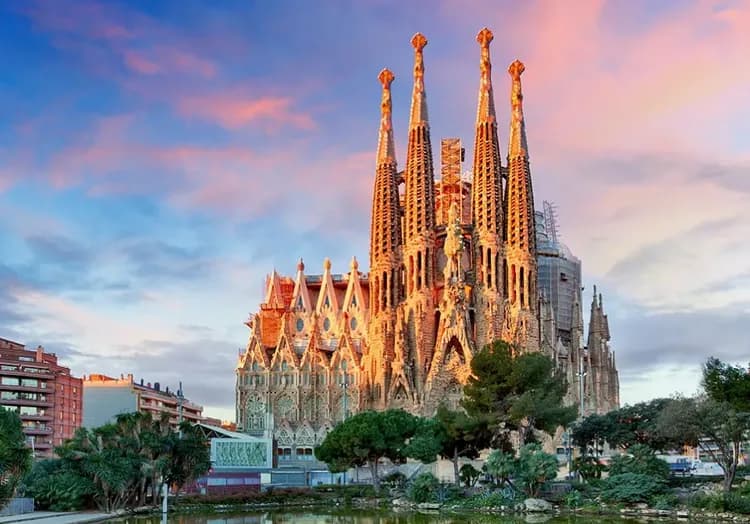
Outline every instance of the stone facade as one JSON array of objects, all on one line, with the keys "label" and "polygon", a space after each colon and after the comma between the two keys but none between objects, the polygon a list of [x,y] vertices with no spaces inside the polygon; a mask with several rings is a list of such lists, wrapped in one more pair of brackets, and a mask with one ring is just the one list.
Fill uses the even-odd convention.
[{"label": "stone facade", "polygon": [[486,344],[502,337],[520,352],[541,351],[554,358],[571,385],[568,401],[578,402],[578,378],[584,376],[584,394],[596,412],[618,405],[618,383],[606,320],[598,301],[592,311],[597,321],[589,340],[590,353],[581,345],[583,325],[575,343],[564,344],[557,335],[555,310],[538,292],[534,202],[522,104],[521,79],[524,65],[516,60],[508,69],[511,79],[511,123],[507,164],[502,166],[491,78],[490,45],[492,33],[484,28],[476,38],[480,46],[480,81],[472,180],[461,177],[462,150],[458,138],[442,141],[442,180],[435,182],[425,86],[424,48],[428,41],[419,33],[412,40],[415,62],[405,170],[398,172],[392,121],[391,84],[395,77],[387,68],[378,75],[382,86],[380,131],[376,159],[371,223],[369,273],[362,273],[354,257],[346,274],[334,274],[327,258],[321,275],[307,275],[300,259],[294,279],[274,273],[267,278],[266,294],[258,312],[247,321],[251,336],[237,366],[236,409],[238,430],[256,434],[272,434],[280,447],[306,454],[337,422],[362,409],[402,408],[415,414],[432,415],[440,403],[458,407],[474,353]]}]

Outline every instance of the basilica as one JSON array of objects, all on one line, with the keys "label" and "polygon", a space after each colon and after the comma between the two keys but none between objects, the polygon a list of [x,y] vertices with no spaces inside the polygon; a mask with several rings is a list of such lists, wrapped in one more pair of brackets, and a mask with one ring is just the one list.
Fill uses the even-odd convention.
[{"label": "basilica", "polygon": [[[584,414],[605,412],[619,406],[619,381],[602,297],[594,292],[585,344],[580,275],[564,275],[572,285],[572,300],[563,312],[550,298],[550,291],[539,285],[538,216],[535,212],[521,85],[524,64],[517,60],[509,65],[511,118],[506,161],[502,161],[491,73],[490,49],[493,33],[485,27],[477,36],[480,54],[478,102],[472,167],[469,175],[462,174],[463,151],[459,138],[441,140],[440,178],[436,181],[425,86],[424,35],[417,33],[411,41],[414,51],[413,82],[405,167],[397,167],[392,116],[391,86],[395,75],[386,68],[379,74],[382,96],[371,215],[369,272],[353,257],[346,272],[334,273],[330,259],[323,260],[322,271],[310,271],[300,259],[294,276],[270,274],[261,308],[246,322],[251,334],[236,368],[236,418],[240,431],[274,437],[281,453],[305,458],[333,425],[359,410],[401,408],[416,414],[432,415],[441,403],[457,409],[475,352],[498,338],[509,342],[517,352],[542,352],[552,358],[569,385],[567,402],[582,406]],[[563,337],[557,323],[562,315],[568,324]]]}]

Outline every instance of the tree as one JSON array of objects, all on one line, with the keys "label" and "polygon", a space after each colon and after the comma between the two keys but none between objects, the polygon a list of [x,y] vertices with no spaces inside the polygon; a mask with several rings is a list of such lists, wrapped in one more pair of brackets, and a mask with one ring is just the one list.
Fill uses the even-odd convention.
[{"label": "tree", "polygon": [[665,434],[657,429],[658,421],[663,410],[670,400],[666,398],[658,398],[650,401],[639,403],[612,411],[604,416],[609,419],[609,430],[606,439],[611,446],[626,449],[635,444],[643,444],[655,450],[670,450],[678,448],[682,443],[672,438],[668,438]]},{"label": "tree", "polygon": [[614,457],[611,461],[609,468],[609,472],[610,476],[630,473],[650,476],[667,480],[670,475],[670,468],[667,462],[657,457],[655,451],[647,446],[640,444],[635,444],[628,449],[628,454],[619,455]]},{"label": "tree", "polygon": [[516,467],[515,458],[513,454],[501,449],[494,449],[489,455],[483,468],[494,480],[496,484],[502,487],[506,483],[512,486],[511,478],[515,471]]},{"label": "tree", "polygon": [[542,485],[546,482],[555,478],[559,468],[556,456],[548,453],[543,452],[540,445],[536,443],[531,443],[523,446],[520,450],[516,463],[516,469],[515,474],[522,483],[523,489],[527,496],[536,498]]},{"label": "tree", "polygon": [[474,459],[478,457],[481,451],[489,446],[492,436],[486,417],[478,418],[471,417],[460,411],[452,411],[441,405],[433,419],[425,419],[419,426],[414,437],[409,444],[407,451],[409,456],[426,463],[433,462],[439,456],[453,462],[454,478],[456,485],[460,483],[459,459],[464,458]]},{"label": "tree", "polygon": [[383,412],[369,411],[361,412],[340,423],[329,432],[323,442],[315,450],[315,457],[326,463],[332,472],[346,471],[348,468],[363,465],[369,465],[374,486],[379,488],[378,463],[384,457],[395,463],[402,463],[406,460],[408,443],[418,429],[420,422],[419,418],[400,410],[392,409]]},{"label": "tree", "polygon": [[17,413],[0,407],[0,508],[4,507],[14,495],[17,486],[31,467],[31,451],[27,448],[20,418]]},{"label": "tree", "polygon": [[563,406],[563,400],[567,387],[563,376],[555,372],[554,362],[548,357],[540,353],[525,353],[514,357],[513,348],[504,341],[495,341],[478,352],[471,361],[472,375],[464,389],[463,405],[469,414],[478,418],[489,414],[496,427],[506,430],[516,429],[523,444],[533,437],[533,430],[541,430],[552,434],[558,426],[566,426],[575,419],[578,409],[574,406]]},{"label": "tree", "polygon": [[714,357],[710,357],[703,367],[702,385],[708,397],[717,402],[726,402],[739,412],[750,412],[750,373],[744,368],[727,364]]},{"label": "tree", "polygon": [[184,420],[180,426],[180,433],[170,435],[168,442],[169,455],[170,459],[165,470],[165,479],[167,483],[176,486],[178,492],[189,482],[208,472],[211,466],[210,457],[210,449],[206,439],[196,426]]},{"label": "tree", "polygon": [[43,507],[64,510],[80,509],[91,501],[103,511],[109,512],[128,507],[144,506],[150,493],[152,503],[157,504],[160,480],[180,486],[208,470],[208,445],[201,433],[188,423],[181,426],[182,436],[172,429],[166,418],[155,420],[148,414],[130,413],[118,416],[116,422],[92,429],[80,428],[72,438],[56,448],[59,459],[51,461],[28,479],[29,490]]},{"label": "tree", "polygon": [[586,417],[574,424],[571,430],[571,438],[573,443],[581,448],[582,455],[587,455],[590,447],[596,451],[602,448],[612,432],[612,418],[606,415],[593,414]]},{"label": "tree", "polygon": [[723,486],[725,493],[729,492],[735,477],[740,453],[740,446],[750,429],[750,414],[736,410],[732,404],[726,401],[721,402],[705,397],[697,398],[678,398],[671,401],[664,409],[658,423],[659,430],[668,438],[680,440],[690,446],[698,447],[715,461],[722,469],[724,477]]}]

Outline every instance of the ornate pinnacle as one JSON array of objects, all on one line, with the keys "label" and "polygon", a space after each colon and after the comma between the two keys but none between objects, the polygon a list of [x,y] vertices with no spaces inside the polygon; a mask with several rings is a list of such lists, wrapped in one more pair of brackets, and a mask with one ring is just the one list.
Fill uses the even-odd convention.
[{"label": "ornate pinnacle", "polygon": [[485,27],[478,33],[477,37],[477,41],[482,48],[489,48],[489,43],[493,40],[494,36],[491,30]]},{"label": "ornate pinnacle", "polygon": [[480,67],[480,80],[479,97],[477,113],[477,123],[484,120],[489,120],[493,121],[495,118],[494,97],[492,89],[491,76],[491,66],[489,46],[494,37],[493,33],[489,29],[485,27],[477,34],[477,41],[480,45],[481,50]]},{"label": "ornate pinnacle", "polygon": [[377,166],[386,163],[395,162],[395,148],[392,127],[392,121],[391,117],[392,113],[391,84],[396,76],[387,68],[381,71],[378,78],[383,87],[381,102],[381,119],[377,155]]},{"label": "ornate pinnacle", "polygon": [[510,143],[508,155],[511,157],[522,156],[527,157],[528,153],[522,104],[523,97],[521,86],[521,74],[526,70],[524,65],[520,60],[516,60],[509,66],[508,71],[512,78],[511,101],[511,122]]},{"label": "ornate pinnacle", "polygon": [[415,49],[417,53],[421,53],[423,48],[427,45],[428,41],[424,35],[418,32],[413,36],[411,41],[412,45]]},{"label": "ornate pinnacle", "polygon": [[514,81],[520,81],[520,76],[525,70],[525,65],[519,60],[517,59],[509,66],[508,71]]},{"label": "ornate pinnacle", "polygon": [[418,124],[421,122],[427,122],[427,115],[426,98],[424,86],[424,71],[423,50],[428,41],[421,33],[416,33],[411,40],[412,45],[415,50],[414,79],[414,84],[410,117],[410,127]]}]

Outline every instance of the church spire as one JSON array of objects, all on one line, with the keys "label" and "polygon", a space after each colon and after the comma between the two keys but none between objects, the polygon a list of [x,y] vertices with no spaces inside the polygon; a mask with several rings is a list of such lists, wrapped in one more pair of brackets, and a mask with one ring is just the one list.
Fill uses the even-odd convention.
[{"label": "church spire", "polygon": [[496,117],[493,90],[491,80],[491,66],[489,45],[494,38],[492,31],[485,27],[478,33],[477,38],[481,50],[480,69],[480,83],[477,114],[477,122],[484,121],[494,121]]},{"label": "church spire", "polygon": [[392,110],[391,83],[396,78],[390,70],[386,68],[381,71],[378,77],[382,85],[381,114],[377,154],[377,165],[396,162],[395,157],[395,150],[392,121]]},{"label": "church spire", "polygon": [[424,71],[423,50],[428,40],[420,33],[416,33],[411,41],[415,51],[414,80],[409,127],[409,133],[406,157],[404,202],[405,226],[405,254],[411,258],[407,270],[408,291],[417,291],[432,284],[434,275],[434,244],[433,240],[435,224],[434,181],[433,162],[424,83]]},{"label": "church spire", "polygon": [[523,97],[521,86],[521,74],[526,70],[524,65],[520,60],[515,60],[509,67],[508,71],[512,78],[511,101],[511,124],[509,142],[509,158],[520,157],[528,158],[528,151],[522,101]]},{"label": "church spire", "polygon": [[415,50],[414,79],[410,116],[410,128],[422,122],[426,124],[428,121],[425,86],[424,85],[424,71],[423,50],[427,43],[427,39],[420,33],[416,33],[411,40],[412,45]]},{"label": "church spire", "polygon": [[508,159],[508,171],[504,202],[506,275],[511,318],[516,320],[510,323],[519,324],[526,333],[527,346],[532,349],[539,334],[534,320],[538,311],[537,272],[535,226],[535,216],[532,183],[526,142],[525,127],[522,106],[522,97],[520,77],[526,67],[517,59],[507,68],[512,80],[511,97],[511,120]]},{"label": "church spire", "polygon": [[500,151],[491,75],[490,44],[493,39],[493,33],[484,27],[478,34],[476,39],[480,47],[480,77],[474,147],[472,197],[472,215],[475,237],[474,242],[477,291],[474,296],[475,300],[474,307],[477,312],[477,347],[482,347],[499,337],[502,323],[502,234],[502,192]]},{"label": "church spire", "polygon": [[401,223],[396,159],[391,116],[392,111],[391,84],[395,77],[389,69],[383,69],[377,78],[382,85],[381,116],[376,164],[376,172],[372,208],[370,244],[370,270],[373,275],[373,283],[370,294],[370,311],[375,314],[384,309],[394,307],[400,294],[399,285],[399,249],[401,237]]}]

